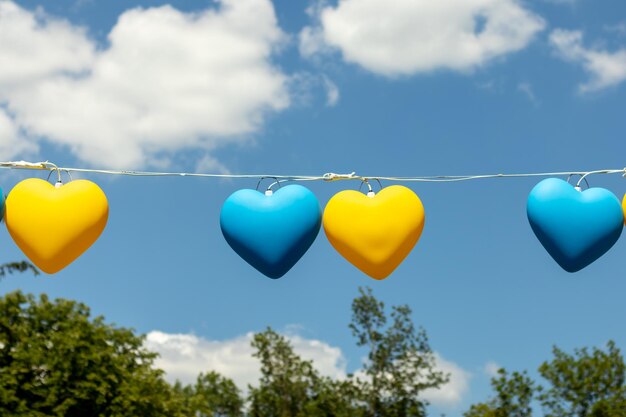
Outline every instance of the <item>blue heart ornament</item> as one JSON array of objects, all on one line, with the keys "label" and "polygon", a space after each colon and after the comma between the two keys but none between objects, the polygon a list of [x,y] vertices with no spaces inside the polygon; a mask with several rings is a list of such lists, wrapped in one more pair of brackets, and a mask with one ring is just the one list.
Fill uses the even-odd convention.
[{"label": "blue heart ornament", "polygon": [[315,195],[303,186],[293,184],[282,187],[272,194],[267,195],[255,190],[247,189],[238,190],[226,199],[221,211],[220,218],[221,230],[227,242],[236,253],[252,266],[265,275],[274,279],[281,277],[292,268],[305,253],[317,237],[321,224],[321,207]]},{"label": "blue heart ornament", "polygon": [[563,269],[569,272],[577,272],[595,261],[610,249],[620,237],[623,227],[624,218],[619,201],[614,194],[604,188],[590,188],[581,192],[567,182],[556,178],[549,178],[538,183],[529,194],[527,204],[527,214],[532,230],[546,250]]}]

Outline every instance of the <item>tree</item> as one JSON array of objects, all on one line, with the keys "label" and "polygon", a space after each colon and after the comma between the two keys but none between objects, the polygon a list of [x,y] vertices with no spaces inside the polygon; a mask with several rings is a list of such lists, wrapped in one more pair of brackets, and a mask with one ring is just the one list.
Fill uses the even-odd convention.
[{"label": "tree", "polygon": [[28,271],[30,271],[36,276],[40,274],[38,270],[34,265],[29,262],[26,261],[14,262],[5,263],[0,265],[0,279],[8,274],[12,274],[16,272],[22,273]]},{"label": "tree", "polygon": [[355,379],[349,374],[346,380],[334,380],[325,376],[317,380],[312,390],[313,394],[305,407],[306,411],[304,415],[308,417],[364,417],[366,412],[365,403],[362,390]]},{"label": "tree", "polygon": [[495,393],[495,397],[485,403],[481,403],[472,405],[469,411],[463,414],[466,417],[532,417],[532,409],[531,405],[536,389],[535,384],[525,372],[521,373],[515,372],[509,375],[505,369],[498,370],[498,376],[491,379],[491,385]]},{"label": "tree", "polygon": [[439,387],[448,381],[448,376],[435,369],[435,357],[429,345],[426,333],[423,329],[416,330],[412,321],[410,308],[405,305],[391,307],[391,324],[387,326],[388,319],[386,315],[383,302],[377,300],[372,294],[371,289],[360,288],[360,295],[352,302],[352,320],[349,326],[357,340],[357,345],[368,347],[368,360],[363,366],[364,380],[360,382],[360,388],[366,401],[366,417],[418,417],[425,416],[427,402],[419,396],[426,389]]},{"label": "tree", "polygon": [[617,396],[609,400],[601,400],[594,404],[591,411],[589,415],[591,417],[605,417],[626,416],[626,399],[622,396]]},{"label": "tree", "polygon": [[623,357],[613,341],[608,341],[606,352],[594,347],[591,352],[586,348],[576,349],[573,355],[568,354],[556,347],[552,348],[554,357],[550,362],[544,362],[539,368],[540,375],[549,382],[551,386],[538,397],[550,417],[584,417],[596,415],[600,416],[614,409],[624,410],[626,401],[625,372],[626,367]]},{"label": "tree", "polygon": [[174,385],[174,390],[182,400],[182,412],[185,416],[194,417],[211,417],[216,416],[243,417],[243,410],[244,402],[240,395],[240,391],[232,380],[224,377],[216,372],[209,372],[205,374],[203,372],[198,376],[195,385],[182,386],[179,382]]},{"label": "tree", "polygon": [[254,335],[252,346],[256,350],[253,356],[259,359],[261,366],[261,377],[258,387],[250,387],[250,417],[290,417],[303,416],[313,388],[319,376],[313,367],[311,361],[305,361],[295,354],[291,345],[283,336],[269,328],[265,331]]},{"label": "tree", "polygon": [[250,387],[249,400],[249,417],[360,417],[362,413],[359,403],[361,396],[359,388],[349,379],[339,381],[326,377],[322,377],[314,367],[312,361],[303,360],[295,353],[291,344],[285,337],[268,328],[267,330],[254,336],[252,346],[256,349],[254,356],[258,358],[261,364],[261,376],[258,387]]},{"label": "tree", "polygon": [[258,387],[249,387],[247,411],[239,391],[233,381],[214,372],[201,373],[194,384],[170,386],[163,378],[162,371],[152,368],[156,355],[143,348],[143,338],[126,329],[105,323],[102,317],[92,318],[86,305],[72,301],[59,299],[52,301],[45,295],[38,297],[15,292],[0,298],[0,414],[21,417],[65,416],[98,417],[144,416],[149,417],[267,417],[413,417],[425,415],[425,402],[418,397],[424,389],[437,387],[447,379],[444,375],[434,370],[434,358],[423,330],[416,331],[410,317],[411,313],[407,306],[393,307],[389,326],[383,303],[375,299],[370,290],[362,291],[354,301],[351,328],[359,344],[370,348],[369,361],[365,364],[360,379],[351,375],[337,380],[319,374],[311,362],[298,356],[287,338],[269,329],[254,336],[252,343],[261,365],[261,376]]},{"label": "tree", "polygon": [[250,417],[343,417],[425,417],[427,402],[419,396],[426,389],[439,387],[447,381],[447,376],[435,370],[435,359],[424,330],[416,330],[411,319],[411,310],[406,306],[392,307],[391,324],[387,327],[387,318],[383,303],[377,300],[369,289],[360,289],[360,295],[352,303],[352,320],[349,327],[357,339],[357,345],[369,348],[368,361],[362,369],[363,377],[359,378],[350,375],[344,380],[339,381],[320,376],[310,361],[302,360],[294,351],[287,339],[270,329],[255,335],[252,345],[256,350],[254,356],[260,359],[262,376],[258,388],[250,387]]},{"label": "tree", "polygon": [[106,324],[101,317],[91,318],[89,309],[83,304],[66,300],[51,301],[44,294],[37,300],[34,296],[13,292],[0,298],[0,415],[23,416],[63,416],[67,417],[110,416],[180,416],[176,399],[169,385],[162,379],[162,371],[153,369],[152,365],[156,355],[143,349],[143,339],[134,335],[132,331]]},{"label": "tree", "polygon": [[613,342],[609,340],[606,350],[595,348],[591,350],[584,348],[574,350],[574,354],[569,354],[554,346],[553,351],[554,357],[549,361],[544,362],[538,369],[541,376],[547,381],[548,385],[543,387],[533,382],[525,372],[508,374],[504,369],[500,369],[498,378],[491,379],[495,395],[489,402],[475,404],[465,413],[465,417],[532,417],[531,403],[535,400],[542,404],[545,417],[613,417],[626,415],[626,366],[620,351]]}]

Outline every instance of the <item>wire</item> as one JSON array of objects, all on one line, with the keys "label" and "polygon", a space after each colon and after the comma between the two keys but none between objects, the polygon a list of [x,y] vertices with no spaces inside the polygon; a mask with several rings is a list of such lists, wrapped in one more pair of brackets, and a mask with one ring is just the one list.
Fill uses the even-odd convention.
[{"label": "wire", "polygon": [[175,172],[162,172],[127,170],[112,170],[66,167],[60,167],[48,161],[35,163],[24,161],[0,162],[0,168],[11,169],[24,169],[50,171],[56,171],[60,181],[61,172],[65,172],[70,176],[71,172],[146,177],[195,177],[223,179],[272,179],[276,180],[268,188],[286,181],[321,181],[330,182],[344,180],[358,180],[366,183],[372,181],[415,182],[457,182],[484,179],[530,177],[581,176],[576,185],[578,187],[589,175],[604,174],[621,174],[626,178],[626,168],[585,171],[574,171],[526,173],[471,175],[463,175],[455,176],[451,175],[433,176],[398,177],[388,176],[366,176],[358,175],[354,172],[348,174],[326,173],[320,176],[260,174],[222,174]]}]

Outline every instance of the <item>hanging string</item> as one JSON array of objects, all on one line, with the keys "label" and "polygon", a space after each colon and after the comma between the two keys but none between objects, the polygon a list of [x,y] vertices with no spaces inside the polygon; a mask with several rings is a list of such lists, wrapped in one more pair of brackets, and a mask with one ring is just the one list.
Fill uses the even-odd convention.
[{"label": "hanging string", "polygon": [[274,179],[275,183],[273,185],[287,181],[322,181],[329,182],[345,180],[356,180],[365,182],[372,181],[415,182],[457,182],[473,180],[501,178],[542,177],[571,176],[579,176],[578,187],[589,175],[606,174],[621,174],[626,178],[626,168],[585,171],[574,171],[527,173],[468,175],[415,176],[411,177],[377,176],[368,176],[358,175],[354,172],[348,174],[326,173],[320,176],[261,174],[225,174],[178,172],[163,172],[128,170],[113,170],[64,167],[60,167],[48,161],[35,163],[24,161],[0,162],[0,168],[11,169],[27,169],[31,170],[56,171],[60,179],[60,172],[73,173],[71,172],[146,177],[195,177],[225,179]]}]

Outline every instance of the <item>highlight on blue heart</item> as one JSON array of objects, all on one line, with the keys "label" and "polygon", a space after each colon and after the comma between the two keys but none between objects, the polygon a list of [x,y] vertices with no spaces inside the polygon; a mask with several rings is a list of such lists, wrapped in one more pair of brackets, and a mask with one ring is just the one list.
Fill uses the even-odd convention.
[{"label": "highlight on blue heart", "polygon": [[603,188],[591,188],[581,191],[565,181],[553,177],[542,181],[533,188],[528,197],[527,214],[532,230],[546,250],[563,269],[569,272],[579,271],[592,263],[608,251],[619,240],[623,227],[624,215],[618,198],[611,192]]},{"label": "highlight on blue heart", "polygon": [[256,190],[246,189],[239,190],[228,197],[222,208],[220,216],[220,226],[225,239],[235,252],[252,266],[265,275],[273,279],[280,278],[292,268],[307,251],[318,235],[321,224],[321,207],[315,195],[303,186],[293,184],[282,187],[272,194],[266,195]]}]

